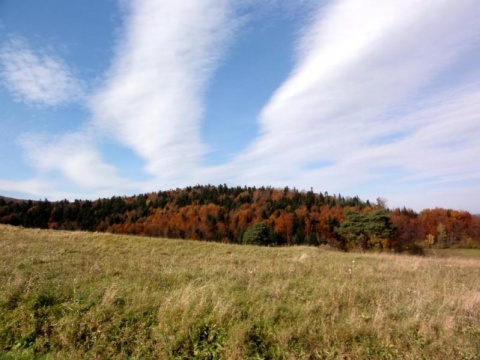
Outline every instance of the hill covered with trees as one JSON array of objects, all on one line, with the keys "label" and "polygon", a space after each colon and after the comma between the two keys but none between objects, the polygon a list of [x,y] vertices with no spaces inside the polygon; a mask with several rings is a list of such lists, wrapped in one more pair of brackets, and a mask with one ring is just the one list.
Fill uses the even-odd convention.
[{"label": "hill covered with trees", "polygon": [[372,204],[357,197],[346,197],[287,188],[283,189],[247,187],[207,186],[197,186],[126,197],[113,197],[109,199],[64,201],[55,202],[43,201],[22,201],[0,197],[0,223],[29,227],[56,229],[93,231],[161,237],[276,246],[301,244],[314,245],[328,244],[343,250],[354,248],[417,252],[428,246],[451,247],[480,247],[480,217],[467,212],[449,209],[428,209],[417,213],[409,209],[388,209],[382,201]]}]

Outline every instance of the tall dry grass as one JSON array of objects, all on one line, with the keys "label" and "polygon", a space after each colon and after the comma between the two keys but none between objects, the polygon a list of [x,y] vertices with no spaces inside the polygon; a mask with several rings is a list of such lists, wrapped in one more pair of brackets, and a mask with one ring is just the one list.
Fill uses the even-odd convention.
[{"label": "tall dry grass", "polygon": [[255,359],[480,359],[480,258],[426,258],[377,254],[347,254],[310,247],[268,248],[87,233],[34,230],[0,226],[0,350],[5,358],[62,358]]}]

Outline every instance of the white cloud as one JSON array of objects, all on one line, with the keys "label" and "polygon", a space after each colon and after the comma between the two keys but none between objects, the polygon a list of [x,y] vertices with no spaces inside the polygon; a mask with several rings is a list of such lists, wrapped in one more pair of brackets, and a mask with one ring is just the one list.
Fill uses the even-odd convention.
[{"label": "white cloud", "polygon": [[[200,2],[182,2],[138,0],[125,4],[125,19],[112,64],[105,77],[104,85],[86,98],[92,110],[92,119],[83,124],[83,130],[55,137],[30,134],[20,140],[27,162],[37,169],[39,176],[30,183],[21,184],[35,192],[44,186],[52,176],[63,181],[54,181],[62,189],[68,189],[77,194],[87,193],[89,198],[96,194],[121,194],[189,184],[195,177],[195,170],[207,148],[200,140],[200,122],[203,111],[203,93],[209,76],[219,61],[226,43],[237,23],[232,14],[233,8],[227,0],[212,0]],[[23,99],[33,102],[54,105],[68,100],[66,93],[72,94],[76,84],[66,64],[59,59],[33,50],[22,39],[13,39],[3,50],[4,76],[12,92]],[[103,137],[110,137],[137,153],[146,163],[145,169],[154,179],[146,182],[129,181],[119,176],[116,168],[103,160],[98,145]],[[28,76],[22,75],[21,68],[29,68]]]},{"label": "white cloud", "polygon": [[81,82],[77,80],[71,70],[63,60],[54,54],[41,49],[34,49],[24,38],[14,37],[4,43],[0,50],[0,77],[17,101],[22,101],[39,105],[54,106],[76,100],[82,97],[83,91]]},{"label": "white cloud", "polygon": [[[386,185],[392,179],[380,169],[393,168],[407,181],[413,177],[418,181],[425,181],[472,176],[479,180],[474,170],[476,154],[480,153],[476,140],[480,135],[478,116],[479,84],[473,84],[469,87],[455,83],[454,69],[457,64],[461,64],[480,38],[480,9],[476,1],[466,0],[455,2],[440,0],[392,0],[379,2],[374,0],[337,0],[319,10],[318,15],[304,31],[298,45],[297,63],[291,75],[274,94],[260,115],[261,133],[248,149],[225,167],[212,169],[213,173],[228,169],[233,178],[240,183],[269,183],[303,187],[319,186],[330,191],[351,193],[371,182],[384,178]],[[458,89],[443,96],[437,95],[443,91],[436,81],[447,74],[451,77],[449,86]],[[316,162],[325,166],[316,168]]]},{"label": "white cloud", "polygon": [[96,126],[104,131],[137,153],[146,163],[145,171],[157,178],[157,186],[176,186],[194,178],[194,173],[207,149],[200,139],[200,123],[203,112],[203,93],[209,77],[216,65],[235,24],[231,15],[232,8],[227,0],[187,1],[163,1],[136,0],[131,3],[124,30],[120,39],[113,64],[106,78],[105,86],[97,92],[91,103]]},{"label": "white cloud", "polygon": [[[213,167],[201,167],[201,161],[208,150],[200,137],[205,87],[240,20],[234,15],[235,8],[229,0],[187,1],[136,0],[125,3],[126,16],[112,63],[102,85],[89,97],[94,135],[83,131],[47,140],[28,136],[22,142],[28,160],[39,170],[40,177],[22,185],[36,194],[51,185],[89,196],[156,190],[199,183],[228,183],[232,185],[256,185],[291,186],[374,198],[385,195],[393,206],[404,205],[418,207],[420,194],[426,206],[442,205],[473,209],[480,201],[480,175],[476,159],[480,153],[480,82],[466,83],[469,69],[478,72],[469,56],[478,56],[480,35],[480,8],[475,0],[450,1],[446,0],[333,0],[324,5],[308,0],[308,9],[317,4],[318,10],[301,34],[297,45],[296,64],[290,76],[274,94],[259,115],[260,133],[250,146],[229,163]],[[57,57],[37,51],[14,39],[2,48],[3,77],[10,89],[20,100],[55,105],[68,101],[78,85],[67,65]],[[104,162],[97,145],[102,136],[109,136],[144,159],[146,172],[152,176],[152,181],[134,183],[121,178],[114,167]],[[46,79],[53,70],[60,77],[52,83],[65,84],[61,95]],[[47,174],[59,172],[69,185],[49,182]],[[0,181],[0,188],[11,188],[12,184]],[[244,0],[243,6],[258,6],[249,0]],[[268,3],[278,7],[281,2],[273,0]],[[32,69],[25,76],[20,69]],[[463,68],[462,77],[456,75]]]},{"label": "white cloud", "polygon": [[[36,200],[34,199],[42,199],[48,196],[49,200],[73,199],[76,197],[71,193],[58,189],[59,184],[54,181],[43,179],[39,177],[35,177],[27,180],[12,180],[0,179],[0,188],[2,192],[2,195],[6,195],[6,192],[11,193],[13,197]],[[19,194],[25,194],[23,195],[17,195]]]},{"label": "white cloud", "polygon": [[109,189],[109,194],[117,190],[125,191],[129,187],[129,183],[118,175],[115,168],[111,165],[105,163],[92,140],[93,136],[85,132],[67,134],[54,138],[50,137],[46,138],[42,138],[36,135],[26,135],[21,139],[20,143],[24,150],[27,160],[38,170],[41,175],[45,175],[50,172],[57,171],[61,174],[63,179],[71,186],[72,184],[82,191],[86,189],[98,191],[104,189]]}]

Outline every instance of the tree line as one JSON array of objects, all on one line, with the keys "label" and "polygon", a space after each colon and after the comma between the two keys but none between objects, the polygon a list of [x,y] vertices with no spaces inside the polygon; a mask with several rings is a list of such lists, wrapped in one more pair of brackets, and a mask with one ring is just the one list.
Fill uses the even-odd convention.
[{"label": "tree line", "polygon": [[46,199],[42,201],[24,201],[0,198],[0,223],[29,227],[56,229],[96,231],[161,237],[276,246],[301,244],[314,245],[328,244],[339,249],[348,250],[353,248],[419,252],[425,247],[435,246],[444,247],[480,247],[480,217],[467,212],[450,209],[427,209],[417,213],[410,209],[389,209],[381,199],[372,204],[357,197],[345,197],[340,195],[286,188],[280,189],[269,187],[229,187],[225,185],[197,186],[126,197],[117,196],[107,199],[50,202]]}]

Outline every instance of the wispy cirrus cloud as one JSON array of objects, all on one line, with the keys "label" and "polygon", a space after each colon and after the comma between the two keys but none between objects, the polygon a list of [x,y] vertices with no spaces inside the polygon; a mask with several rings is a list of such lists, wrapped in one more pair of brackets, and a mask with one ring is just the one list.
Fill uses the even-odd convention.
[{"label": "wispy cirrus cloud", "polygon": [[[162,189],[198,183],[225,183],[243,185],[295,186],[372,198],[385,195],[395,205],[435,204],[440,194],[452,192],[447,206],[473,206],[480,201],[480,174],[475,160],[480,152],[480,120],[480,93],[479,70],[474,60],[480,52],[480,8],[475,0],[448,1],[444,0],[333,0],[323,3],[308,0],[296,16],[305,16],[306,26],[299,34],[293,71],[261,111],[258,118],[259,135],[230,162],[214,167],[201,166],[209,150],[200,135],[204,111],[205,91],[240,22],[236,9],[243,4],[249,11],[259,5],[249,0],[236,3],[226,0],[175,2],[164,0],[134,0],[120,3],[125,6],[124,19],[110,67],[100,86],[84,97],[92,114],[80,131],[53,138],[25,137],[21,141],[27,160],[37,169],[39,177],[20,184],[35,194],[57,186],[57,193],[109,195]],[[65,104],[80,93],[81,87],[66,64],[57,57],[14,39],[1,48],[2,79],[18,100],[45,105]],[[145,172],[152,180],[143,182],[129,181],[118,175],[121,160],[115,166],[105,163],[99,145],[105,138],[131,150],[143,160]],[[273,0],[261,4],[266,13],[269,6],[284,9],[299,3]],[[62,95],[47,79],[54,70],[64,90]],[[59,172],[66,185],[50,181]],[[13,182],[0,181],[0,188],[12,188]],[[21,64],[32,70],[28,76],[20,72]],[[423,200],[415,200],[421,193]]]},{"label": "wispy cirrus cloud", "polygon": [[189,1],[184,2],[137,0],[128,5],[125,25],[119,40],[113,65],[107,74],[104,86],[97,91],[91,101],[95,125],[125,146],[131,149],[145,161],[145,171],[157,179],[163,186],[177,186],[191,181],[207,148],[200,138],[200,129],[203,112],[203,96],[209,77],[215,68],[236,25],[232,12],[233,8],[228,0]]},{"label": "wispy cirrus cloud", "polygon": [[[259,183],[265,178],[275,185],[295,185],[305,188],[315,185],[334,191],[351,192],[363,187],[370,182],[379,181],[384,192],[395,194],[388,186],[392,179],[388,171],[398,174],[397,180],[427,181],[474,175],[472,160],[478,148],[475,140],[480,134],[478,118],[478,97],[479,83],[468,84],[455,82],[456,67],[466,61],[473,47],[478,43],[480,31],[480,9],[474,0],[456,2],[429,0],[420,2],[413,0],[393,0],[380,2],[372,0],[337,0],[319,9],[311,24],[306,27],[298,42],[297,63],[290,76],[273,95],[260,114],[261,132],[248,149],[223,168],[211,169],[220,173],[226,168],[239,183]],[[442,87],[441,80],[445,76],[451,76],[448,87]],[[444,147],[438,146],[443,142],[448,144]]]},{"label": "wispy cirrus cloud", "polygon": [[82,82],[76,78],[69,66],[59,57],[53,53],[42,49],[32,47],[25,38],[18,37],[12,37],[0,47],[0,78],[10,92],[12,93],[16,100],[28,103],[45,106],[55,106],[77,100],[83,96],[84,91]]},{"label": "wispy cirrus cloud", "polygon": [[114,166],[105,163],[102,158],[100,153],[96,148],[96,144],[91,142],[94,136],[85,132],[70,133],[55,137],[40,137],[36,135],[25,135],[20,140],[21,145],[24,150],[27,160],[42,174],[54,171],[60,172],[65,180],[77,187],[84,189],[106,189],[121,188],[126,185],[126,181],[119,176]]},{"label": "wispy cirrus cloud", "polygon": [[[42,190],[54,197],[62,195],[86,192],[88,194],[98,193],[113,194],[114,189],[124,191],[128,188],[126,180],[120,178],[115,167],[104,162],[97,145],[102,136],[89,129],[88,121],[80,125],[81,130],[54,136],[45,133],[41,134],[30,132],[23,134],[17,142],[23,152],[25,161],[37,170],[37,175],[32,179],[14,182],[7,180],[1,181],[3,188],[9,190],[15,182],[17,188],[36,195]],[[76,78],[68,65],[51,51],[38,47],[31,46],[25,39],[18,37],[11,37],[0,49],[1,78],[16,100],[43,107],[54,107],[73,102],[83,103],[86,95],[82,81]]]},{"label": "wispy cirrus cloud", "polygon": [[[10,192],[16,194],[15,197],[33,199],[37,198],[40,199],[47,197],[50,199],[54,199],[59,200],[67,198],[72,199],[76,197],[76,194],[58,188],[58,184],[54,181],[49,180],[38,177],[35,177],[27,180],[16,180],[0,179],[0,188],[3,194],[6,192]],[[19,194],[25,194],[23,195],[18,195]]]},{"label": "wispy cirrus cloud", "polygon": [[[200,129],[203,110],[203,94],[210,75],[218,63],[237,22],[233,15],[233,6],[227,0],[212,0],[200,2],[177,3],[165,1],[137,0],[124,4],[124,18],[111,67],[105,75],[103,85],[84,97],[91,111],[91,118],[85,120],[78,131],[56,136],[29,134],[23,136],[19,142],[24,152],[24,157],[38,172],[39,176],[26,186],[34,190],[45,187],[54,172],[64,180],[55,182],[62,189],[77,189],[76,193],[102,194],[106,196],[141,191],[150,191],[159,187],[178,186],[192,182],[195,177],[195,171],[207,148],[200,139]],[[39,51],[35,52],[22,39],[14,39],[4,49],[5,76],[12,92],[23,99],[33,102],[54,105],[67,101],[77,90],[73,77],[64,63]],[[116,166],[105,162],[99,146],[105,139],[113,140],[136,153],[145,163],[145,170],[153,179],[146,182],[131,181],[119,176]],[[30,76],[22,77],[19,69],[28,64]],[[50,88],[49,77],[58,85]],[[50,72],[56,70],[55,78]]]}]

